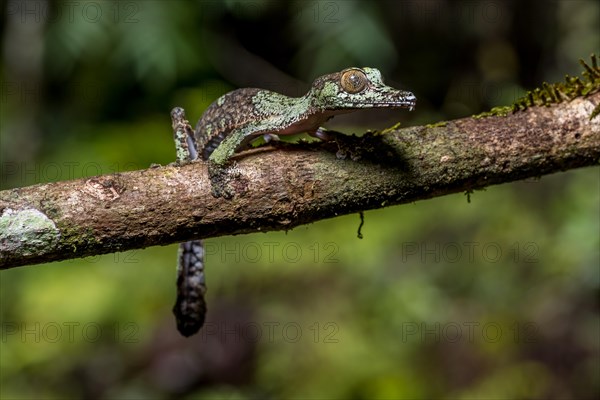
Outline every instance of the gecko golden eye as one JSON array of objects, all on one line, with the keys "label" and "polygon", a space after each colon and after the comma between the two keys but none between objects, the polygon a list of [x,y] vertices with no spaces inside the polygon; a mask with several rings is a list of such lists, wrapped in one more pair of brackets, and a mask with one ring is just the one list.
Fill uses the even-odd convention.
[{"label": "gecko golden eye", "polygon": [[341,85],[344,91],[352,94],[360,92],[366,88],[367,82],[367,78],[365,74],[361,71],[356,69],[351,69],[344,72],[343,73],[340,80]]}]

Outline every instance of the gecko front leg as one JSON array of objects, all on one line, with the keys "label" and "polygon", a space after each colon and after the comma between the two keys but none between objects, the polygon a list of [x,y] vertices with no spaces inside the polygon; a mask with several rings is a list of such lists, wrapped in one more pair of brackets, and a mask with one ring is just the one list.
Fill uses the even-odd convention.
[{"label": "gecko front leg", "polygon": [[326,142],[330,141],[334,141],[339,136],[345,136],[343,133],[336,131],[324,128],[325,127],[319,127],[313,131],[309,131],[308,134],[311,136],[319,139]]}]

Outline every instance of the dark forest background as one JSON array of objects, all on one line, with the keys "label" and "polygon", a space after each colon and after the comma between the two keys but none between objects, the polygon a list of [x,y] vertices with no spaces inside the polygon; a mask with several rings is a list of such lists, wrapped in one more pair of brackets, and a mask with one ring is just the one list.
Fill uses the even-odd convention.
[{"label": "dark forest background", "polygon": [[[207,241],[209,319],[201,334],[186,340],[177,334],[171,311],[175,296],[176,244],[0,272],[0,398],[34,398],[202,398],[507,399],[511,398],[592,399],[600,395],[600,270],[600,178],[596,167],[493,187],[467,195],[460,194],[365,213],[364,240],[357,239],[358,215],[346,216],[283,232],[216,238]],[[581,72],[578,60],[600,50],[600,3],[593,1],[232,1],[7,1],[1,3],[0,184],[2,189],[143,168],[174,161],[169,114],[172,106],[183,106],[193,124],[219,95],[238,87],[261,87],[294,96],[302,95],[315,77],[351,66],[379,67],[389,85],[414,92],[418,99],[416,111],[368,111],[337,117],[327,126],[350,133],[386,128],[400,121],[404,127],[473,115],[499,105],[509,105],[528,89]]]}]

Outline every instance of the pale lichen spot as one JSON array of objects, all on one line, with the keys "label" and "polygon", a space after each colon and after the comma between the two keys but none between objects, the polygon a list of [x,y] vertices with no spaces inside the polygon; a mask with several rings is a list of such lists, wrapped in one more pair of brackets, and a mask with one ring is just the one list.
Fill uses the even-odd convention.
[{"label": "pale lichen spot", "polygon": [[32,208],[18,209],[5,208],[0,218],[0,254],[5,252],[14,253],[16,252],[22,256],[41,255],[53,250],[60,238],[60,232],[53,221],[40,211]]}]

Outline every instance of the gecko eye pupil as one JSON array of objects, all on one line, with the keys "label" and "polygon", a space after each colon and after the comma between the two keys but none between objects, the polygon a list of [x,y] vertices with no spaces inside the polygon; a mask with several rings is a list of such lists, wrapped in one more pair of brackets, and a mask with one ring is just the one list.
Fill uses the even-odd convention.
[{"label": "gecko eye pupil", "polygon": [[342,74],[340,83],[344,91],[352,94],[360,92],[366,88],[367,82],[367,78],[365,74],[361,71],[356,69],[351,69],[346,71]]}]

